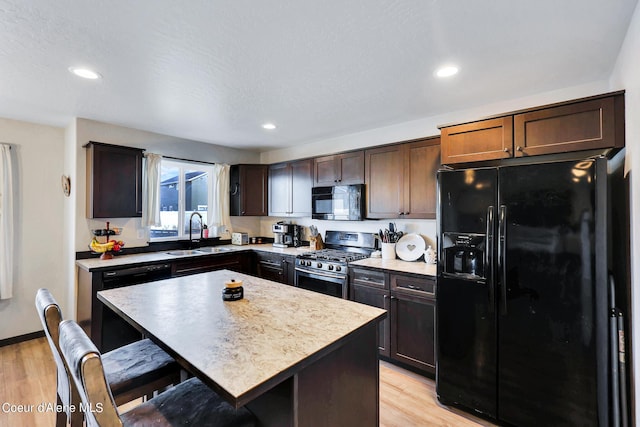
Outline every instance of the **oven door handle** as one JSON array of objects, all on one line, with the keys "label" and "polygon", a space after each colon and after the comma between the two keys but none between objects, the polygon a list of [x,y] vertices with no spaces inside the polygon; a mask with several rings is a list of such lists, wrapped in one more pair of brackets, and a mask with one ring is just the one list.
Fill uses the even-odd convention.
[{"label": "oven door handle", "polygon": [[345,279],[345,275],[329,273],[324,271],[313,270],[296,267],[296,272],[299,272],[304,273],[313,277],[322,278],[326,278],[338,280],[342,280],[341,281]]}]

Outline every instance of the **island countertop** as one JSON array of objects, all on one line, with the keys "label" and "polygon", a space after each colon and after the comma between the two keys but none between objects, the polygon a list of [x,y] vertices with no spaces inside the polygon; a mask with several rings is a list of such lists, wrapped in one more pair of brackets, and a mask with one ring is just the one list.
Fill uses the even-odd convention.
[{"label": "island countertop", "polygon": [[[146,331],[177,359],[188,364],[190,370],[238,406],[243,405],[314,361],[335,350],[358,331],[383,319],[386,314],[384,310],[226,270],[221,270],[98,292],[98,298],[122,316]],[[244,300],[224,302],[221,295],[226,280],[243,280]]]}]

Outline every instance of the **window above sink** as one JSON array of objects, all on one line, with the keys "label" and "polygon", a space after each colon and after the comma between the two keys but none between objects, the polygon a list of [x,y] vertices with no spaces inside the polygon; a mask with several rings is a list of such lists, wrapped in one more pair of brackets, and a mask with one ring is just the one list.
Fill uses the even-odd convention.
[{"label": "window above sink", "polygon": [[[150,228],[150,241],[189,239],[189,218],[193,212],[199,213],[205,225],[208,221],[208,210],[211,205],[211,194],[213,170],[212,165],[164,159],[161,162],[160,203],[160,210],[161,226]],[[199,220],[194,220],[192,233],[199,236],[202,225]]]}]

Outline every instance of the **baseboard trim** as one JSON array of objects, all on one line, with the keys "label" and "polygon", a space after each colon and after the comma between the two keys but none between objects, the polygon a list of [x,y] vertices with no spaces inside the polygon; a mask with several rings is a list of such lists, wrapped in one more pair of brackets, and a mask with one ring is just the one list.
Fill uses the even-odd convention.
[{"label": "baseboard trim", "polygon": [[0,347],[2,347],[34,339],[40,338],[45,336],[44,331],[42,330],[18,336],[0,340]]}]

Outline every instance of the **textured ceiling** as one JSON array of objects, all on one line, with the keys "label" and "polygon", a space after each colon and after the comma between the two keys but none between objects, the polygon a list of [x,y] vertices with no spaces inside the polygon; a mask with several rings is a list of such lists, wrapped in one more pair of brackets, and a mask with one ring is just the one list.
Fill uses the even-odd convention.
[{"label": "textured ceiling", "polygon": [[[373,128],[608,78],[625,34],[637,0],[491,0],[487,1],[437,0],[204,0],[181,2],[173,0],[56,0],[0,0],[0,116],[66,127],[75,116],[221,145],[265,150]],[[104,76],[100,81],[84,81],[68,73],[69,66],[91,66]],[[447,61],[460,65],[460,74],[446,81],[434,79],[433,71]],[[268,120],[279,125],[275,131],[264,131],[260,125]]]}]

